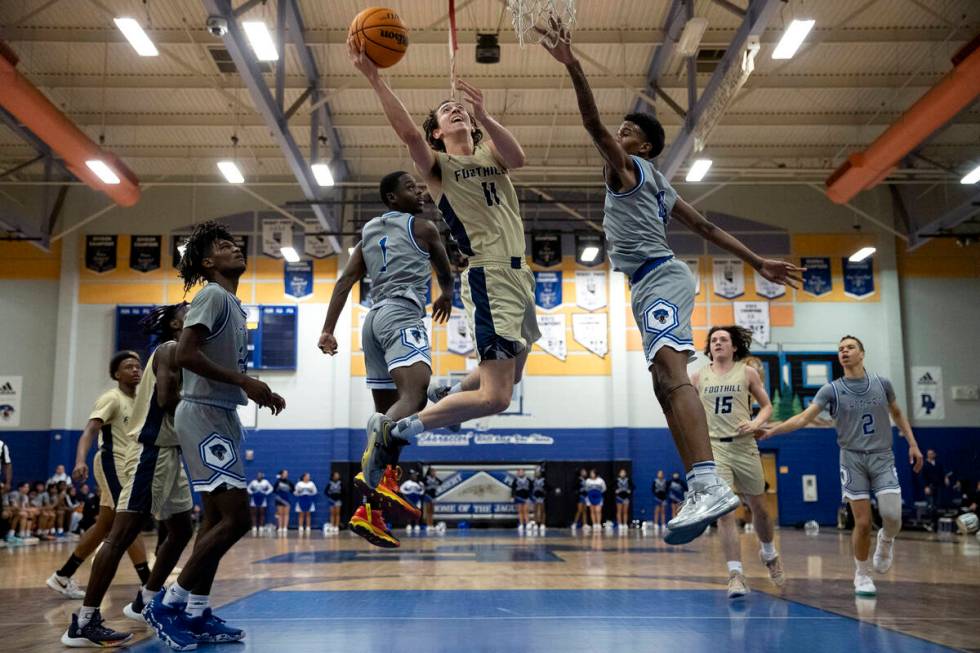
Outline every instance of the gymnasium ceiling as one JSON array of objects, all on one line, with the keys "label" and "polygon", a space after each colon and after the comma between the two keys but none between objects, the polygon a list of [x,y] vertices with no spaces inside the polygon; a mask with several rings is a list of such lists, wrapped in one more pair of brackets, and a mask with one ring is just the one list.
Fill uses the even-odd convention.
[{"label": "gymnasium ceiling", "polygon": [[[210,51],[223,45],[203,28],[208,14],[201,0],[3,0],[0,4],[1,36],[21,58],[19,69],[94,139],[123,158],[144,182],[162,178],[221,182],[215,162],[232,154],[231,136],[238,135],[237,156],[250,183],[293,180],[283,155],[236,72],[221,73]],[[868,144],[951,68],[950,57],[980,30],[980,1],[971,0],[791,0],[763,33],[755,70],[711,134],[706,152],[714,159],[713,179],[806,179],[820,182],[852,152]],[[486,91],[490,111],[515,132],[530,158],[521,179],[534,183],[594,179],[600,161],[582,129],[565,71],[538,47],[519,48],[501,0],[457,0],[460,50],[458,73]],[[366,4],[363,0],[299,0],[300,7],[346,161],[354,180],[371,181],[397,165],[408,165],[404,149],[396,145],[373,93],[347,60],[344,42],[350,19]],[[614,128],[644,88],[651,59],[663,39],[669,0],[580,0],[573,44],[594,63],[584,63],[606,124]],[[409,53],[386,77],[420,124],[426,111],[448,94],[447,0],[389,0],[412,30]],[[937,181],[953,181],[977,160],[980,143],[980,107],[975,103],[923,145],[909,175]],[[725,49],[742,20],[717,0],[694,0],[694,14],[708,20],[697,80],[701,90],[710,78],[711,52]],[[816,25],[798,54],[786,62],[770,57],[785,25],[796,16],[816,19]],[[139,19],[161,52],[156,58],[139,58],[111,21],[125,14]],[[10,130],[0,126],[0,171],[33,158],[34,150]],[[301,95],[306,83],[294,46],[288,45],[285,58],[285,107]],[[474,62],[475,33],[500,30],[501,63],[485,66]],[[688,103],[682,59],[674,58],[661,80],[663,89],[682,108]],[[289,125],[304,154],[309,155],[309,104],[294,114]],[[656,104],[670,144],[683,120],[660,99]],[[275,25],[275,3],[258,4],[246,14]],[[7,181],[40,176],[40,164],[22,170]]]}]

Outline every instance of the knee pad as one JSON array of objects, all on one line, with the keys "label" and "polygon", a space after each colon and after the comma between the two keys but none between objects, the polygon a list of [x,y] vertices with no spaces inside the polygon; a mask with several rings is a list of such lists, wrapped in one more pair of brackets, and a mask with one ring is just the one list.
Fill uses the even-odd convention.
[{"label": "knee pad", "polygon": [[894,537],[901,529],[901,498],[899,494],[891,493],[876,496],[878,506],[878,510],[882,520],[885,533],[888,537]]}]

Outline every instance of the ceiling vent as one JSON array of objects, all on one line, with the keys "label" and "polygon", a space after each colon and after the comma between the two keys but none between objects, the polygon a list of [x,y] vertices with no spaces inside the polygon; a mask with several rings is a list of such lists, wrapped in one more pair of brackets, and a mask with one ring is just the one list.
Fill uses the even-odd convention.
[{"label": "ceiling vent", "polygon": [[[237,69],[231,56],[227,49],[220,47],[209,47],[208,50],[218,70],[222,73],[237,73]],[[270,62],[258,61],[256,63],[261,73],[265,74],[269,74],[274,71]]]}]

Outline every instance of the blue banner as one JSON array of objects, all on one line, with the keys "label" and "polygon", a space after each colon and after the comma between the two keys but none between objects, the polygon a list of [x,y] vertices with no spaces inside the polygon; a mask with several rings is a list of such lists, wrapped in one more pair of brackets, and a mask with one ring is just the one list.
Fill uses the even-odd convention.
[{"label": "blue banner", "polygon": [[453,286],[452,307],[459,309],[464,309],[461,293],[461,277],[458,273],[454,278]]},{"label": "blue banner", "polygon": [[816,296],[821,296],[830,293],[832,289],[832,283],[831,260],[829,257],[802,257],[801,266],[807,269],[803,274],[803,288],[804,292]]},{"label": "blue banner", "polygon": [[535,303],[542,308],[547,310],[556,308],[562,304],[562,272],[535,272]]},{"label": "blue banner", "polygon": [[859,298],[864,298],[874,293],[873,258],[869,257],[859,262],[853,262],[844,257],[843,262],[843,277],[845,294],[851,297]]},{"label": "blue banner", "polygon": [[313,294],[313,265],[311,260],[294,263],[284,262],[284,279],[285,295],[293,297],[300,300]]}]

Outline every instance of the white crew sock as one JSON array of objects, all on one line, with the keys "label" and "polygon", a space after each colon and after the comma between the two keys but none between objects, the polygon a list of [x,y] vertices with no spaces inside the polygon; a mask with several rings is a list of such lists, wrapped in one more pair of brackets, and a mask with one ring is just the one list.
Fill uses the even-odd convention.
[{"label": "white crew sock", "polygon": [[778,554],[774,545],[774,542],[761,542],[762,553],[763,557],[767,561],[769,561],[776,557]]},{"label": "white crew sock", "polygon": [[694,482],[702,487],[718,484],[717,469],[713,460],[699,462],[694,464],[691,471]]},{"label": "white crew sock", "polygon": [[209,595],[202,595],[190,594],[188,599],[187,608],[187,613],[192,617],[199,617],[203,614],[204,610],[208,608],[209,604]]},{"label": "white crew sock", "polygon": [[744,573],[741,561],[733,560],[727,561],[727,566],[729,574],[736,572],[740,574]]},{"label": "white crew sock", "polygon": [[174,582],[167,591],[163,600],[163,604],[169,607],[173,607],[179,605],[186,605],[187,602],[190,595],[190,591],[181,587],[178,582]]},{"label": "white crew sock", "polygon": [[858,574],[867,576],[871,576],[871,565],[870,560],[866,560],[862,561],[855,559],[856,569]]},{"label": "white crew sock", "polygon": [[78,616],[78,625],[80,629],[87,625],[98,610],[98,607],[90,607],[82,606],[79,611]]}]

